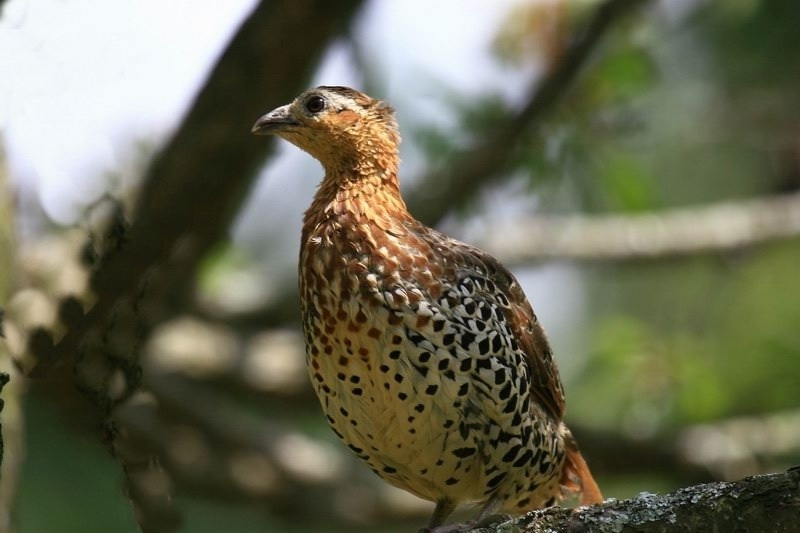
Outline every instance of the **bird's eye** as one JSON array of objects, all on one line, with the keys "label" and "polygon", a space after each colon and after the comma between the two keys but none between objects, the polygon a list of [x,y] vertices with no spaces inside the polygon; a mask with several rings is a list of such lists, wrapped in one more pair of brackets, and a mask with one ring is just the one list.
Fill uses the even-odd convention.
[{"label": "bird's eye", "polygon": [[320,96],[312,96],[307,100],[305,104],[305,108],[311,113],[317,113],[321,111],[325,108],[325,100]]}]

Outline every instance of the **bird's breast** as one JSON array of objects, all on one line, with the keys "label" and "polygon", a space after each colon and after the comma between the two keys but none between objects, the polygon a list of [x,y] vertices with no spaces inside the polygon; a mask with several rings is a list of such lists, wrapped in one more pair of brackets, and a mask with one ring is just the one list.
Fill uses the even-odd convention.
[{"label": "bird's breast", "polygon": [[543,432],[537,431],[529,417],[529,376],[523,355],[501,308],[508,301],[487,299],[483,293],[489,287],[485,272],[455,273],[422,235],[396,228],[391,232],[366,234],[359,225],[339,225],[311,231],[302,248],[300,271],[308,370],[328,421],[338,436],[375,472],[394,485],[427,499],[479,500],[496,491],[504,491],[523,483],[536,485],[553,477],[553,469],[533,473],[534,463],[552,465],[553,445],[542,443]]},{"label": "bird's breast", "polygon": [[[308,370],[328,421],[339,437],[377,473],[392,483],[428,499],[438,498],[448,479],[454,479],[455,460],[465,462],[480,460],[475,447],[465,442],[470,436],[458,434],[459,416],[452,405],[459,402],[458,391],[463,389],[464,380],[442,377],[444,353],[433,343],[419,332],[424,331],[432,338],[442,330],[434,331],[431,293],[441,295],[441,280],[435,279],[428,259],[411,254],[391,236],[355,239],[353,234],[331,232],[310,237],[301,251],[301,285]],[[465,457],[442,457],[450,446],[462,451]],[[477,465],[465,475],[482,475]]]}]

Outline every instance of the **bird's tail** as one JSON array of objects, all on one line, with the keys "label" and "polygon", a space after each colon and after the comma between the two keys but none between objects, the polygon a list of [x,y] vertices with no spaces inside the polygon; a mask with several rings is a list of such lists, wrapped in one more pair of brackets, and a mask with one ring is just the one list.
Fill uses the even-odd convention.
[{"label": "bird's tail", "polygon": [[563,426],[565,431],[565,442],[566,450],[564,467],[562,471],[561,485],[570,493],[576,493],[580,492],[580,505],[590,505],[603,502],[603,498],[600,490],[592,475],[586,462],[581,454],[577,443],[571,433],[566,427]]}]

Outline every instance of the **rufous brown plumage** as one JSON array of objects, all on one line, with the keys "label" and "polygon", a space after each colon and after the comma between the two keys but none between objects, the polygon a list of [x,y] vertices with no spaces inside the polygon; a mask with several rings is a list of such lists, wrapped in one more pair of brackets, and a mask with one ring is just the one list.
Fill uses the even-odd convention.
[{"label": "rufous brown plumage", "polygon": [[331,428],[383,480],[437,504],[428,527],[439,532],[458,530],[462,525],[442,525],[459,502],[477,502],[483,506],[473,525],[498,511],[515,514],[552,505],[570,493],[581,492],[581,504],[601,502],[600,492],[563,418],[565,405],[561,381],[545,334],[515,277],[492,256],[423,225],[408,212],[398,185],[398,147],[400,139],[392,107],[346,87],[318,87],[260,118],[252,129],[257,134],[275,134],[301,148],[320,161],[326,174],[304,219],[300,259],[300,294],[309,374]]}]

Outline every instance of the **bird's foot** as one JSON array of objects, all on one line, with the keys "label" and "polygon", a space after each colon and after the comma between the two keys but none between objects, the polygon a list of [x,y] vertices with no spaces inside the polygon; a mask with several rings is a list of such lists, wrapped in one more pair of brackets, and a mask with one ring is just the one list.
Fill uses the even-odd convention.
[{"label": "bird's foot", "polygon": [[426,527],[419,530],[419,533],[462,533],[477,529],[485,528],[505,522],[511,519],[510,515],[499,513],[483,517],[479,517],[475,519],[463,522],[447,524],[432,528]]}]

